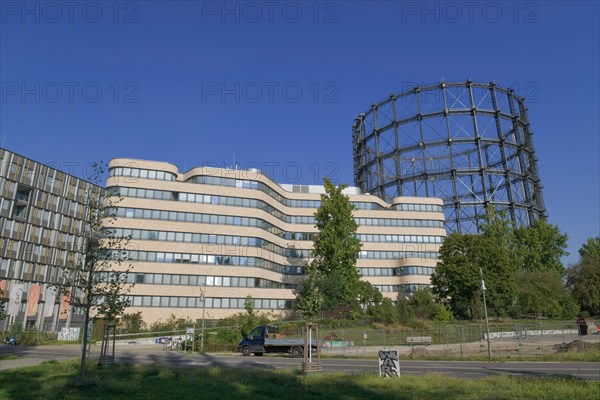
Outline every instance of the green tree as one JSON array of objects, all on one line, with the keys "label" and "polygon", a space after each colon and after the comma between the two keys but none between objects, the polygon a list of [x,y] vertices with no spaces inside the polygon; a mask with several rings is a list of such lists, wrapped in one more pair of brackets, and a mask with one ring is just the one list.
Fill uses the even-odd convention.
[{"label": "green tree", "polygon": [[420,319],[431,319],[432,317],[438,310],[437,304],[434,302],[434,298],[430,289],[422,289],[416,291],[410,299],[409,303],[413,308],[415,316]]},{"label": "green tree", "polygon": [[398,311],[397,307],[393,304],[392,300],[388,298],[383,298],[381,304],[375,306],[369,307],[368,312],[374,322],[378,322],[390,325],[398,321]]},{"label": "green tree", "polygon": [[[362,284],[356,268],[356,262],[361,246],[361,242],[356,236],[357,224],[353,217],[354,206],[342,192],[347,185],[334,186],[326,177],[324,180],[325,194],[321,195],[321,204],[315,215],[316,225],[318,232],[313,237],[313,248],[311,252],[312,261],[310,267],[306,270],[308,275],[305,287],[299,292],[298,303],[303,310],[308,310],[312,315],[320,302],[319,297],[315,293],[317,289],[322,294],[323,300],[322,309],[330,310],[348,308],[353,312],[360,310],[360,296],[373,292],[365,289],[365,284]],[[309,308],[312,303],[315,307]]]},{"label": "green tree", "polygon": [[600,257],[600,235],[595,237],[591,237],[587,239],[586,243],[583,244],[579,250],[579,254],[581,258],[587,255],[591,256]]},{"label": "green tree", "polygon": [[[85,363],[87,348],[89,320],[103,319],[111,323],[116,322],[117,317],[121,315],[129,304],[129,300],[127,296],[133,285],[127,283],[127,275],[131,269],[131,265],[122,265],[129,257],[131,248],[129,238],[117,236],[111,226],[114,221],[114,216],[107,215],[106,211],[115,205],[120,199],[105,197],[102,193],[91,191],[85,194],[85,227],[81,235],[85,237],[82,257],[77,253],[70,253],[67,267],[63,271],[63,282],[59,288],[67,299],[71,308],[82,310],[84,317],[83,340],[79,378],[83,380],[85,373]],[[90,181],[96,185],[100,185],[107,167],[101,163],[94,163],[91,169]]]},{"label": "green tree", "polygon": [[500,250],[504,252],[508,258],[511,267],[516,271],[522,269],[523,263],[523,254],[517,241],[514,227],[504,211],[497,212],[494,207],[489,206],[486,210],[485,222],[481,226],[481,234],[497,243]]},{"label": "green tree", "polygon": [[297,307],[301,312],[304,318],[308,320],[312,320],[318,316],[319,312],[323,309],[324,299],[323,295],[319,287],[320,280],[318,271],[315,271],[315,266],[309,266],[307,269],[307,277],[303,284],[297,300]]},{"label": "green tree", "polygon": [[0,321],[4,320],[5,319],[7,315],[6,313],[6,309],[8,301],[8,296],[6,295],[4,290],[0,289]]},{"label": "green tree", "polygon": [[560,317],[562,313],[562,305],[565,300],[566,293],[561,275],[553,271],[519,271],[516,277],[518,284],[517,294],[519,307],[521,312],[527,314],[533,314],[534,318],[542,316],[553,317]]},{"label": "green tree", "polygon": [[406,298],[406,297],[398,298],[396,305],[398,318],[401,323],[407,323],[413,321],[415,317],[414,310],[410,303],[410,299]]},{"label": "green tree", "polygon": [[464,235],[457,233],[451,233],[440,248],[440,255],[438,264],[432,277],[432,290],[439,301],[448,304],[454,315],[460,318],[475,318],[481,295],[480,286],[480,267],[483,271],[486,286],[490,312],[497,315],[505,314],[509,305],[513,302],[516,290],[512,268],[509,264],[508,257],[499,244],[487,237],[480,235]]},{"label": "green tree", "polygon": [[586,311],[592,314],[600,314],[600,252],[598,248],[600,241],[598,237],[588,239],[586,243],[582,245],[579,251],[581,257],[579,261],[568,269],[567,274],[567,282],[570,287],[572,297],[580,307],[582,311]]},{"label": "green tree", "polygon": [[137,312],[135,313],[127,313],[123,314],[120,322],[123,330],[127,333],[138,333],[144,331],[146,328],[146,324],[143,320],[142,316],[142,312]]},{"label": "green tree", "polygon": [[522,256],[523,269],[527,271],[553,271],[563,276],[566,272],[564,266],[561,261],[561,257],[568,255],[567,250],[566,252],[568,236],[561,233],[557,226],[549,224],[545,221],[541,220],[537,220],[534,224],[528,227],[522,226],[515,230],[515,234],[517,245]]}]

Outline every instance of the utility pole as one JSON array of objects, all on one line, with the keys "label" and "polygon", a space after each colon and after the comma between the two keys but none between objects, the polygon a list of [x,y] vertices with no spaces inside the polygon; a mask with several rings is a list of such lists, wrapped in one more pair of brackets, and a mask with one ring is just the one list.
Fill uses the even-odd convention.
[{"label": "utility pole", "polygon": [[480,277],[481,281],[480,283],[483,296],[484,311],[486,324],[487,339],[488,349],[488,354],[490,361],[492,358],[491,339],[490,337],[489,322],[487,310],[486,299],[486,289],[483,277],[483,275],[481,267],[480,268]]},{"label": "utility pole", "polygon": [[204,350],[205,328],[205,303],[206,299],[205,295],[206,285],[206,276],[205,279],[204,290],[200,289],[201,293],[200,298],[202,302],[202,318],[201,337],[201,341],[200,354],[204,354]]}]

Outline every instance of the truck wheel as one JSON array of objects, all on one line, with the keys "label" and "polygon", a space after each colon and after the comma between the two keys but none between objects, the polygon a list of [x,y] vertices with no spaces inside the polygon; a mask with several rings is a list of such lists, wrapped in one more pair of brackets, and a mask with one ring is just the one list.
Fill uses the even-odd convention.
[{"label": "truck wheel", "polygon": [[251,355],[251,348],[248,346],[244,346],[241,350],[242,356],[247,357]]},{"label": "truck wheel", "polygon": [[303,357],[303,348],[297,346],[292,348],[290,353],[292,358],[298,358]]}]

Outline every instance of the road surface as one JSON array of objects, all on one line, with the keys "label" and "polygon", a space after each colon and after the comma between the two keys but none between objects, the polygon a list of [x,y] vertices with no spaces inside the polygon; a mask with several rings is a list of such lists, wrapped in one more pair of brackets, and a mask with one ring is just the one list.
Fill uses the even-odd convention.
[{"label": "road surface", "polygon": [[[591,380],[600,380],[600,363],[587,362],[504,362],[448,361],[431,361],[405,360],[401,358],[400,363],[401,373],[418,375],[428,373],[437,373],[458,378],[478,378],[502,374],[517,376],[558,377],[574,377]],[[198,355],[181,354],[174,351],[166,352],[158,345],[123,345],[116,348],[118,363],[147,364],[182,367],[264,368],[269,369],[298,369],[302,367],[302,359],[293,359],[288,356],[278,357],[243,357],[239,355],[224,355],[218,354]],[[0,360],[0,370],[35,365],[50,359],[60,360],[80,356],[80,345],[54,345],[33,347],[0,345],[0,354],[14,354],[20,357],[12,360]],[[376,373],[379,366],[374,356],[372,359],[346,359],[322,358],[323,371],[368,372]],[[92,357],[99,357],[99,346],[92,346]]]}]

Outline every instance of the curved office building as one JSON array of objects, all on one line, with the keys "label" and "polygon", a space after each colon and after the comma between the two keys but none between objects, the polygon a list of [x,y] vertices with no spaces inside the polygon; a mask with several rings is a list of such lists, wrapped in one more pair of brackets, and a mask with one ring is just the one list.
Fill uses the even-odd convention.
[{"label": "curved office building", "polygon": [[[133,250],[129,253],[132,270],[128,278],[135,284],[131,292],[132,305],[127,312],[142,311],[144,320],[148,323],[174,315],[194,320],[200,318],[203,307],[207,319],[218,319],[243,311],[246,296],[251,295],[257,310],[280,312],[293,309],[297,289],[307,264],[312,243],[311,236],[316,232],[313,215],[319,205],[323,187],[277,184],[257,170],[236,170],[200,167],[181,173],[176,166],[169,163],[128,159],[115,159],[110,162],[110,175],[106,184],[108,195],[121,198],[110,211],[117,218],[112,222],[117,235],[131,236]],[[435,198],[395,197],[388,203],[375,196],[361,193],[359,188],[347,188],[345,192],[356,206],[355,217],[359,226],[357,233],[363,244],[357,265],[363,277],[392,299],[409,294],[428,284],[445,234],[442,200]]]}]

